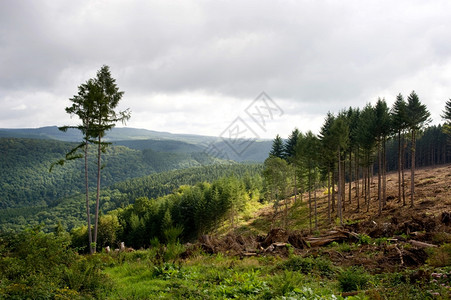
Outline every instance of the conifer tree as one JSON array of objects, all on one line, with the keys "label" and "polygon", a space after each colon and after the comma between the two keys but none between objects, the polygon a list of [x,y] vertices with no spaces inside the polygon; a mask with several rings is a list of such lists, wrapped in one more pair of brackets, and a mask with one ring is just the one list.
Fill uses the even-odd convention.
[{"label": "conifer tree", "polygon": [[282,138],[277,134],[274,140],[273,141],[272,147],[270,152],[270,156],[282,158],[283,160],[284,156],[284,147]]},{"label": "conifer tree", "polygon": [[446,102],[445,106],[445,110],[444,108],[443,113],[441,116],[445,121],[445,123],[443,126],[443,130],[446,134],[451,135],[451,99],[450,99]]},{"label": "conifer tree", "polygon": [[411,197],[410,206],[413,207],[414,205],[414,195],[415,191],[414,188],[415,176],[416,140],[417,133],[427,125],[430,121],[430,114],[425,105],[421,103],[417,94],[413,90],[412,93],[408,96],[406,109],[407,113],[407,124],[410,131],[412,147],[411,148],[412,155],[411,156]]},{"label": "conifer tree", "polygon": [[398,201],[400,202],[402,198],[404,207],[406,204],[405,200],[404,181],[404,166],[403,157],[404,151],[403,134],[407,127],[407,116],[406,107],[407,105],[401,93],[399,93],[396,98],[396,100],[391,110],[392,130],[397,134],[398,142]]},{"label": "conifer tree", "polygon": [[93,241],[95,245],[97,238],[99,213],[100,193],[101,169],[101,153],[105,151],[105,147],[109,144],[102,140],[108,130],[110,130],[114,127],[116,123],[120,121],[124,124],[130,117],[130,113],[129,109],[124,111],[116,112],[115,110],[124,93],[123,91],[119,91],[119,89],[115,82],[115,80],[112,76],[108,66],[104,65],[97,73],[97,76],[95,82],[97,89],[97,94],[95,95],[94,102],[95,112],[94,125],[95,131],[93,135],[96,139],[97,149],[97,191],[96,198],[95,219]]}]

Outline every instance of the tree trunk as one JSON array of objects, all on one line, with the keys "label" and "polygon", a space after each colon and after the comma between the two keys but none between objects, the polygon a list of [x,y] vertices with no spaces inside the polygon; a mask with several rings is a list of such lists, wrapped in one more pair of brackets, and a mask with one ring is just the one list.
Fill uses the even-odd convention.
[{"label": "tree trunk", "polygon": [[314,183],[314,211],[315,231],[319,230],[318,229],[317,212],[317,199],[316,188],[317,190],[316,183],[316,177],[317,179],[316,173],[316,169],[315,167],[314,176],[315,174]]},{"label": "tree trunk", "polygon": [[342,184],[341,190],[342,196],[341,200],[342,206],[342,211],[345,211],[346,206],[345,201],[345,194],[346,196],[345,189],[346,185],[345,180],[345,175],[346,163],[345,158],[346,160],[346,154],[344,154],[344,159],[342,162],[341,180],[341,186]]},{"label": "tree trunk", "polygon": [[342,190],[341,192],[342,187],[341,180],[342,180],[341,163],[340,146],[338,146],[338,176],[338,200],[337,198],[338,206],[338,214],[340,221],[340,225],[343,225],[342,210]]},{"label": "tree trunk", "polygon": [[379,148],[377,149],[378,155],[378,206],[379,204],[378,210],[378,214],[381,215],[382,211],[382,182],[381,178],[382,172],[382,159],[381,142],[379,139],[379,142],[377,146]]},{"label": "tree trunk", "polygon": [[335,192],[335,180],[336,182],[335,174],[335,170],[332,170],[332,200],[332,212],[335,212],[336,201],[335,200],[336,195]]},{"label": "tree trunk", "polygon": [[401,140],[401,131],[398,131],[398,203],[401,202],[402,197],[401,188],[401,175],[402,165]]},{"label": "tree trunk", "polygon": [[331,177],[330,168],[329,166],[328,169],[328,176],[327,174],[328,180],[328,208],[327,212],[329,224],[332,223],[331,216],[331,192],[332,194],[331,187],[331,180],[330,175]]},{"label": "tree trunk", "polygon": [[349,174],[348,195],[349,204],[353,203],[352,202],[352,180],[353,182],[352,173],[352,152],[350,148],[349,157]]},{"label": "tree trunk", "polygon": [[387,190],[386,183],[387,183],[386,176],[386,164],[387,166],[386,157],[386,139],[384,136],[383,140],[382,149],[382,189],[382,195],[383,207],[387,206],[386,205],[386,198],[387,200],[386,194]]},{"label": "tree trunk", "polygon": [[368,199],[367,204],[367,212],[369,212],[369,210],[371,198],[371,166],[368,166],[368,170],[367,183],[367,188],[368,190],[367,195]]},{"label": "tree trunk", "polygon": [[101,164],[101,138],[99,135],[98,142],[98,147],[97,168],[97,185],[96,202],[95,215],[94,236],[94,247],[95,245],[94,253],[96,252],[97,244],[96,246],[97,240],[98,226],[99,210],[100,194]]},{"label": "tree trunk", "polygon": [[415,150],[416,144],[415,137],[416,139],[415,132],[416,134],[415,130],[412,130],[412,138],[411,157],[411,201],[410,200],[411,204],[410,206],[413,207],[414,205],[414,197],[415,189],[414,191],[415,185],[414,187],[415,179]]},{"label": "tree trunk", "polygon": [[308,190],[309,190],[308,194],[309,212],[309,226],[310,234],[312,231],[312,215],[311,192],[311,173],[310,166],[308,172],[309,172],[308,177]]},{"label": "tree trunk", "polygon": [[88,234],[89,246],[90,254],[94,253],[92,245],[92,237],[91,218],[90,213],[89,194],[89,190],[88,169],[88,143],[87,140],[84,149],[84,153],[85,173],[85,177],[86,197],[86,209],[88,228]]},{"label": "tree trunk", "polygon": [[355,193],[357,200],[359,197],[359,178],[360,180],[359,164],[358,166],[359,162],[358,157],[359,153],[359,149],[357,146],[355,156],[355,181],[356,193]]}]

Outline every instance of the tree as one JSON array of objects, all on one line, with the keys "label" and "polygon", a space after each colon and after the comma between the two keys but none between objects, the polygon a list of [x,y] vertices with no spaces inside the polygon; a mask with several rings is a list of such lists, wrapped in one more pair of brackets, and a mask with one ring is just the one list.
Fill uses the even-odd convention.
[{"label": "tree", "polygon": [[333,136],[331,131],[332,125],[336,119],[332,113],[328,112],[320,131],[319,137],[321,144],[321,163],[326,174],[328,183],[328,220],[330,224],[332,222],[331,217],[331,211],[333,211],[335,206],[334,189],[334,184],[333,175],[331,180],[331,176],[334,172],[335,152],[335,148],[333,144]]},{"label": "tree", "polygon": [[379,98],[374,108],[376,121],[375,124],[375,134],[377,142],[378,162],[378,192],[379,212],[379,216],[382,212],[382,206],[385,206],[386,202],[386,178],[385,171],[386,161],[385,156],[386,148],[385,148],[387,136],[389,135],[390,131],[390,119],[389,110],[384,98],[383,100]]},{"label": "tree", "polygon": [[283,153],[284,158],[285,158],[289,160],[295,156],[296,152],[296,147],[297,143],[300,133],[298,129],[296,127],[289,136],[288,139],[285,144],[283,150],[284,155]]},{"label": "tree", "polygon": [[343,189],[344,177],[342,171],[342,151],[345,150],[348,144],[349,136],[349,127],[347,123],[343,114],[339,114],[339,115],[334,121],[331,128],[331,134],[333,137],[333,144],[336,149],[337,162],[338,168],[338,191],[337,196],[338,212],[338,216],[340,220],[340,224],[343,225],[343,220],[342,216],[343,208]]},{"label": "tree", "polygon": [[[67,153],[64,160],[62,159],[51,165],[50,172],[55,164],[63,165],[65,161],[71,160],[84,157],[85,194],[87,220],[88,226],[88,237],[90,253],[96,252],[93,243],[91,225],[89,193],[88,166],[88,145],[93,142],[94,132],[94,123],[95,99],[97,96],[98,88],[96,85],[94,80],[91,79],[78,87],[78,94],[69,99],[74,104],[64,110],[72,116],[77,115],[81,121],[81,124],[76,126],[65,126],[58,128],[63,131],[66,131],[70,128],[74,128],[80,130],[83,135],[83,141]],[[76,153],[79,149],[83,149],[83,155],[77,155]]]},{"label": "tree", "polygon": [[362,158],[361,163],[365,170],[364,173],[364,183],[362,184],[364,191],[365,198],[365,202],[367,206],[367,211],[369,211],[369,205],[371,198],[370,180],[371,174],[371,167],[373,163],[373,152],[376,141],[374,132],[375,122],[376,118],[374,108],[369,104],[367,104],[362,111],[360,115],[359,121],[359,125],[356,131],[356,136],[359,144],[362,150]]},{"label": "tree", "polygon": [[451,135],[451,99],[450,99],[446,102],[445,107],[445,108],[442,115],[441,116],[445,121],[445,123],[443,127],[443,130],[446,134]]},{"label": "tree", "polygon": [[[309,201],[309,216],[310,232],[312,229],[312,191],[315,191],[317,187],[317,176],[320,145],[320,142],[316,135],[315,135],[310,131],[308,131],[303,138],[302,157],[308,173],[307,177],[308,187],[309,195],[308,193]],[[314,199],[314,208],[313,206],[315,221],[315,230],[319,229],[318,228],[317,215],[317,210],[316,193]]]},{"label": "tree", "polygon": [[115,110],[124,93],[123,91],[119,91],[119,89],[112,77],[108,66],[104,65],[97,73],[95,81],[96,92],[94,96],[94,130],[92,135],[97,139],[97,190],[96,199],[95,218],[93,242],[96,243],[97,239],[99,212],[100,192],[101,170],[101,153],[105,151],[105,148],[108,144],[101,141],[107,131],[113,128],[118,121],[125,123],[130,117],[130,112],[128,108],[124,111],[116,112]]},{"label": "tree", "polygon": [[415,163],[416,137],[417,133],[427,125],[430,121],[430,114],[425,105],[421,103],[417,94],[413,90],[412,93],[408,96],[408,100],[406,109],[407,113],[407,124],[411,134],[411,141],[412,145],[411,148],[412,153],[411,158],[411,202],[410,206],[413,207],[414,205],[414,196],[415,168]]},{"label": "tree", "polygon": [[[124,122],[130,118],[130,114],[129,109],[117,113],[115,110],[124,92],[120,92],[109,70],[109,67],[104,65],[97,73],[97,77],[86,82],[78,87],[78,94],[69,100],[73,102],[72,106],[66,108],[66,112],[72,115],[76,115],[81,119],[81,124],[77,126],[64,126],[59,129],[65,131],[72,127],[80,130],[83,135],[83,141],[68,153],[66,154],[66,158],[61,160],[56,163],[62,165],[67,160],[84,157],[85,161],[85,177],[86,205],[88,228],[88,235],[90,251],[92,253],[96,251],[96,247],[99,216],[101,165],[101,153],[105,151],[107,144],[101,140],[107,131],[114,127],[116,122],[120,121]],[[91,230],[91,222],[89,198],[88,173],[88,146],[92,143],[97,144],[97,188],[95,212],[94,230],[93,237]],[[79,149],[83,149],[84,155],[77,155],[76,153]]]},{"label": "tree", "polygon": [[406,205],[405,201],[404,178],[404,169],[403,162],[404,146],[402,140],[403,134],[407,127],[407,114],[406,107],[407,105],[401,93],[399,93],[396,98],[396,100],[391,110],[392,130],[397,134],[398,140],[398,201],[400,202],[402,198],[404,207]]},{"label": "tree", "polygon": [[270,152],[270,156],[282,158],[283,160],[284,156],[284,150],[283,141],[281,137],[277,134],[274,140],[273,141],[272,147]]},{"label": "tree", "polygon": [[284,211],[285,219],[285,226],[287,226],[287,215],[288,211],[287,202],[286,198],[288,193],[290,173],[290,167],[286,161],[278,157],[271,156],[265,160],[264,164],[263,175],[265,179],[267,188],[269,189],[269,194],[267,194],[270,200],[270,201],[274,201],[275,213],[275,217],[277,214],[277,212],[280,205],[280,201],[285,200],[285,213]]},{"label": "tree", "polygon": [[297,202],[297,169],[299,160],[297,156],[297,146],[298,142],[302,136],[300,132],[297,128],[295,128],[290,135],[284,146],[284,151],[283,158],[285,158],[289,164],[293,166],[292,170],[293,176],[293,190],[295,198],[295,202]]}]

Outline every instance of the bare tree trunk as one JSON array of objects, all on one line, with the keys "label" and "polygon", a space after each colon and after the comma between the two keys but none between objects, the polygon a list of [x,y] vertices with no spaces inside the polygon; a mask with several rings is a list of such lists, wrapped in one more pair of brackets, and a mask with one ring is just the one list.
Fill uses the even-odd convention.
[{"label": "bare tree trunk", "polygon": [[90,254],[94,253],[92,245],[92,237],[91,218],[90,213],[89,194],[89,190],[88,169],[88,142],[87,140],[84,149],[84,156],[85,170],[85,174],[86,200],[86,209],[88,228],[88,234],[89,246]]},{"label": "bare tree trunk", "polygon": [[346,185],[345,181],[345,177],[346,161],[345,163],[346,154],[344,154],[344,159],[342,162],[341,180],[341,185],[342,185],[341,189],[342,197],[342,211],[345,211],[346,207],[345,200],[345,194],[346,196],[345,189]]},{"label": "bare tree trunk", "polygon": [[368,199],[367,204],[367,212],[369,212],[370,203],[371,199],[371,176],[372,178],[371,171],[371,166],[369,166],[368,169],[368,174],[367,181],[368,179],[367,186],[368,191],[367,194]]},{"label": "bare tree trunk", "polygon": [[401,141],[401,131],[399,131],[398,134],[398,203],[401,202],[402,197],[401,190],[401,184],[402,186],[401,179],[402,162],[402,158]]},{"label": "bare tree trunk", "polygon": [[377,146],[378,148],[377,152],[378,150],[378,203],[379,207],[378,210],[378,214],[381,215],[382,211],[382,194],[381,196],[382,188],[382,182],[381,178],[382,168],[382,160],[381,145],[380,140]]},{"label": "bare tree trunk", "polygon": [[360,149],[357,147],[355,155],[355,182],[356,190],[357,208],[357,213],[360,209],[360,201],[359,188],[360,178],[359,165],[358,167],[359,162],[358,157],[359,153],[358,149]]},{"label": "bare tree trunk", "polygon": [[329,223],[332,223],[331,216],[331,192],[332,194],[331,187],[331,180],[330,175],[331,177],[330,168],[329,166],[328,171],[328,176],[327,174],[328,180],[328,208],[327,212],[328,218]]},{"label": "bare tree trunk", "polygon": [[308,178],[308,187],[309,191],[308,194],[309,212],[309,229],[311,234],[312,232],[312,212],[311,189],[311,171],[309,167],[308,173],[309,171]]},{"label": "bare tree trunk", "polygon": [[349,204],[353,203],[352,202],[352,183],[353,179],[352,174],[353,176],[352,167],[352,152],[350,148],[349,157],[349,174],[348,195]]},{"label": "bare tree trunk", "polygon": [[318,229],[317,212],[317,200],[316,189],[317,191],[316,180],[317,176],[316,175],[316,169],[315,167],[314,176],[315,174],[314,185],[314,209],[315,227],[315,231],[319,230]]},{"label": "bare tree trunk", "polygon": [[402,190],[403,206],[406,206],[406,200],[405,181],[405,150],[406,144],[405,146],[404,135],[402,138],[402,150],[401,148],[402,153],[401,158],[402,160],[401,165],[402,181],[401,186],[402,184]]},{"label": "bare tree trunk", "polygon": [[100,194],[101,164],[101,138],[99,135],[98,142],[98,147],[97,168],[97,183],[96,204],[95,215],[94,236],[94,247],[95,245],[94,253],[96,252],[97,244],[96,246],[97,240],[98,226],[99,210]]},{"label": "bare tree trunk", "polygon": [[335,200],[336,195],[335,192],[335,179],[336,181],[335,174],[335,170],[332,170],[332,175],[331,173],[332,177],[332,212],[335,212],[336,201]]},{"label": "bare tree trunk", "polygon": [[338,206],[338,214],[340,221],[340,225],[343,225],[342,210],[342,186],[341,182],[342,180],[341,164],[340,145],[338,148],[338,175],[339,173],[338,182],[338,200],[337,198]]},{"label": "bare tree trunk", "polygon": [[382,185],[383,183],[382,189],[382,193],[383,207],[387,206],[386,205],[386,194],[387,190],[386,185],[387,182],[386,177],[386,164],[387,166],[386,157],[386,139],[384,136],[383,140],[382,155],[382,168],[383,166],[382,173]]},{"label": "bare tree trunk", "polygon": [[368,196],[367,192],[368,192],[367,188],[367,184],[368,180],[367,181],[368,175],[368,170],[365,166],[365,168],[363,168],[363,181],[362,183],[363,187],[362,191],[364,195],[364,204],[366,207],[368,199],[367,195]]},{"label": "bare tree trunk", "polygon": [[412,136],[411,161],[411,205],[409,206],[413,207],[414,205],[414,197],[415,189],[414,191],[415,185],[414,187],[415,179],[415,156],[416,148],[415,150],[416,145],[416,141],[415,138],[416,138],[415,134],[415,130],[412,130]]}]

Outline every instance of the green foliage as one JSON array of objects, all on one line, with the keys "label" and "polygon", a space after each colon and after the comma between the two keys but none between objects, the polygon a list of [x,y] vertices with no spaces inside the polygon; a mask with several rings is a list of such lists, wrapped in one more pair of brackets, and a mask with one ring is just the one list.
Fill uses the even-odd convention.
[{"label": "green foliage", "polygon": [[277,157],[283,159],[284,157],[284,146],[282,138],[278,135],[276,135],[276,137],[273,141],[271,150],[269,154],[270,156]]},{"label": "green foliage", "polygon": [[51,299],[59,297],[72,298],[92,297],[101,298],[111,289],[110,281],[100,272],[101,261],[95,258],[86,257],[80,257],[74,250],[69,247],[70,242],[67,235],[63,234],[59,235],[42,233],[39,228],[27,230],[17,234],[4,234],[0,236],[0,296],[9,299]]},{"label": "green foliage", "polygon": [[205,233],[216,229],[227,219],[232,219],[236,221],[238,214],[246,209],[246,204],[249,200],[251,193],[255,193],[257,187],[248,181],[247,183],[234,177],[224,177],[209,183],[205,182],[190,186],[185,185],[180,187],[172,194],[152,200],[142,197],[137,199],[135,204],[116,211],[122,231],[118,234],[120,240],[135,248],[145,247],[149,245],[149,240],[155,237],[170,244],[174,244],[178,238],[183,241],[194,239]]},{"label": "green foliage", "polygon": [[329,277],[333,275],[335,271],[333,266],[330,260],[327,260],[321,257],[314,258],[310,257],[293,256],[285,261],[279,264],[278,268],[290,271],[303,273],[304,274],[309,274],[313,273],[317,274],[321,276]]},{"label": "green foliage", "polygon": [[359,234],[358,237],[359,243],[363,245],[367,245],[372,243],[372,241],[371,237],[365,234]]},{"label": "green foliage", "polygon": [[366,273],[364,269],[360,267],[351,267],[344,270],[338,275],[338,279],[339,287],[341,291],[346,292],[354,291],[366,288],[368,284],[370,279],[370,275]]},{"label": "green foliage", "polygon": [[[156,198],[171,193],[181,185],[188,184],[193,185],[200,181],[207,180],[213,181],[221,177],[234,174],[241,178],[246,178],[250,191],[249,196],[259,197],[261,186],[261,178],[258,174],[261,169],[261,164],[229,164],[225,165],[212,165],[154,174],[121,182],[102,190],[100,206],[102,214],[120,207],[125,207],[140,197],[149,197]],[[85,224],[86,217],[85,213],[86,209],[82,194],[75,194],[74,196],[58,199],[55,204],[49,207],[44,201],[40,207],[30,207],[28,203],[22,202],[23,207],[0,209],[0,230],[20,230],[27,226],[45,224],[44,230],[49,231],[60,221],[64,227],[70,230]],[[145,164],[141,166],[139,157],[133,156],[127,157],[131,150],[124,147],[111,146],[107,151],[105,158],[109,167],[105,169],[102,179],[106,185],[119,178],[124,178],[145,172]],[[63,168],[57,168],[52,173],[48,173],[48,165],[44,164],[42,168],[42,176],[51,176],[58,175],[61,180],[59,188],[63,195],[66,188],[75,193],[83,190],[82,186],[78,186],[81,177],[73,177],[69,178],[64,175],[68,164]],[[33,180],[25,176],[29,183],[30,190],[36,188],[36,193],[46,189],[46,184],[33,186]],[[25,187],[17,186],[17,191],[26,191]],[[19,180],[13,184],[27,184]],[[32,174],[33,172],[24,170],[25,174]],[[41,143],[43,152],[46,144]],[[72,190],[73,186],[77,186],[77,191]],[[0,195],[5,191],[0,188]],[[52,184],[47,179],[45,183]],[[34,205],[39,205],[39,200]],[[81,176],[81,172],[75,172]],[[0,181],[6,178],[0,177]],[[90,206],[93,212],[94,206]],[[1,161],[4,156],[0,156]],[[34,198],[34,194],[29,197]]]},{"label": "green foliage", "polygon": [[435,267],[442,267],[451,266],[451,243],[446,243],[437,248],[431,248],[427,251],[429,251],[429,257],[427,261],[428,264]]}]

